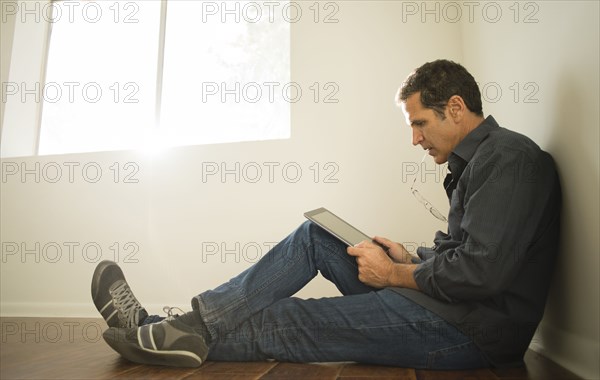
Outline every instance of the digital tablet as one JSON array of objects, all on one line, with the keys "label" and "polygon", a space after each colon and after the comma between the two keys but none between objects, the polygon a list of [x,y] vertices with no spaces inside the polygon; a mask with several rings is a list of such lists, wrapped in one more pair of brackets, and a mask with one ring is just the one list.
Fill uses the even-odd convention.
[{"label": "digital tablet", "polygon": [[318,225],[343,242],[350,246],[354,246],[362,241],[367,240],[372,241],[372,238],[362,232],[348,223],[325,208],[320,208],[304,213],[305,217]]}]

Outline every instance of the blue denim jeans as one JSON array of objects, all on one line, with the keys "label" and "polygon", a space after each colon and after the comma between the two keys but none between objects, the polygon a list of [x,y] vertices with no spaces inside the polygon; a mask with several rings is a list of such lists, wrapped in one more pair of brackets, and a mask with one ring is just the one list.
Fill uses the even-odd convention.
[{"label": "blue denim jeans", "polygon": [[[345,245],[311,222],[305,222],[251,267],[221,286],[198,295],[192,301],[193,308],[199,311],[212,337],[208,360],[235,361],[256,361],[272,359],[290,362],[325,362],[348,361],[416,368],[443,369],[464,369],[490,366],[469,338],[438,316],[390,289],[375,289],[359,282],[356,260],[347,254]],[[315,299],[299,299],[292,296],[319,273],[334,283],[343,295],[338,297]]]}]

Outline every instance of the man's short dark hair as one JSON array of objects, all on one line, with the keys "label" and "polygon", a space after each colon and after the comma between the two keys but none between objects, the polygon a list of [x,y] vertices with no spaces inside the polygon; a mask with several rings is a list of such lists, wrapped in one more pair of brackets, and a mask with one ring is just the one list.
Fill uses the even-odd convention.
[{"label": "man's short dark hair", "polygon": [[449,99],[456,94],[461,97],[469,110],[479,116],[483,116],[481,96],[478,86],[473,76],[460,64],[447,60],[437,60],[435,61],[426,63],[414,71],[406,80],[403,84],[399,92],[397,102],[404,102],[413,94],[420,92],[420,99],[422,104],[426,108],[432,109],[441,119],[445,118],[444,111]]}]

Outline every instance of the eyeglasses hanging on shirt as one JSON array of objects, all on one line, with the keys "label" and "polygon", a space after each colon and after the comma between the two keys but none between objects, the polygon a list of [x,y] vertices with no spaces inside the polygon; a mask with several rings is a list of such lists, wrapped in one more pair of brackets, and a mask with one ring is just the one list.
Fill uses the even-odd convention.
[{"label": "eyeglasses hanging on shirt", "polygon": [[[436,208],[425,198],[423,197],[415,187],[416,181],[418,176],[418,172],[410,188],[411,192],[418,201],[425,206],[425,207],[433,216],[442,221],[446,223],[448,222],[447,218]],[[451,181],[446,185],[448,176],[444,182],[446,190],[451,186],[452,182]],[[419,168],[421,166],[428,154],[426,153],[423,157],[420,163]]]}]

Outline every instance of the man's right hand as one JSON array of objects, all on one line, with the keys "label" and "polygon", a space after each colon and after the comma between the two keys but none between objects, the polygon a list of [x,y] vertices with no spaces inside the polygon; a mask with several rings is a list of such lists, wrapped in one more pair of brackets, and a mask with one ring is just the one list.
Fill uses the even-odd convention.
[{"label": "man's right hand", "polygon": [[387,252],[389,257],[396,263],[408,264],[412,264],[412,260],[411,260],[414,256],[407,251],[402,244],[394,242],[386,238],[378,236],[376,236],[372,239],[376,242],[388,248]]}]

